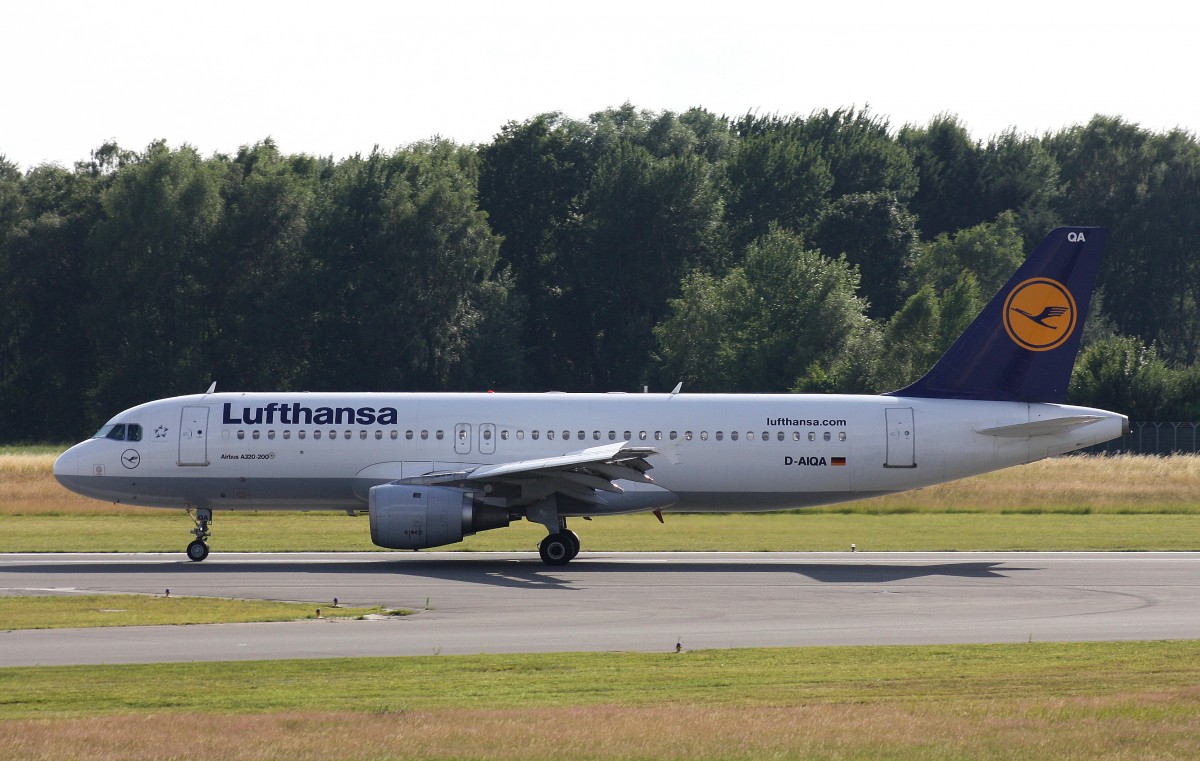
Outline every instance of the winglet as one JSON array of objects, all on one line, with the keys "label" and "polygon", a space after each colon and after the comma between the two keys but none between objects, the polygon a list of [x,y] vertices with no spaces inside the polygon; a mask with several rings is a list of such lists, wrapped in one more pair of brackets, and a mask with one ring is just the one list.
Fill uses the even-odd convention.
[{"label": "winglet", "polygon": [[1065,398],[1108,231],[1104,228],[1072,227],[1053,230],[930,371],[916,382],[888,396],[1061,403]]}]

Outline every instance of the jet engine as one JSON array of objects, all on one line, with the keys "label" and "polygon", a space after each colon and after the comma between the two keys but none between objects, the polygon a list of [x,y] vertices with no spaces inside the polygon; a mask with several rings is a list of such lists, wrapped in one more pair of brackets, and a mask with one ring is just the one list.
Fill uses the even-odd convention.
[{"label": "jet engine", "polygon": [[369,517],[372,542],[379,546],[396,549],[420,549],[456,543],[480,531],[506,527],[511,523],[507,509],[477,503],[470,492],[450,487],[385,484],[370,489],[368,495]]}]

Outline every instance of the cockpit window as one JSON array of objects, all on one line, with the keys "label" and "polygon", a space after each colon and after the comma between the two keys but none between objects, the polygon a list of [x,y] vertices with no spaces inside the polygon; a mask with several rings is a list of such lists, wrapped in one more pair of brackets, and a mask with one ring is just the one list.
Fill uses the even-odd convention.
[{"label": "cockpit window", "polygon": [[102,427],[92,438],[102,438],[117,441],[141,441],[143,433],[142,426],[135,424],[109,424]]},{"label": "cockpit window", "polygon": [[112,440],[123,441],[125,437],[126,428],[125,424],[118,424],[111,427],[112,428],[105,437]]}]

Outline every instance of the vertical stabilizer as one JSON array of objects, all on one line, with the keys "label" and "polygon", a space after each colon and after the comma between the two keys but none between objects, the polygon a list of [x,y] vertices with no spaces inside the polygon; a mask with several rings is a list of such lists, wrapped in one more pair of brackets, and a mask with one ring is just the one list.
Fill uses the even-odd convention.
[{"label": "vertical stabilizer", "polygon": [[928,373],[912,385],[889,394],[893,396],[1008,401],[1061,403],[1065,398],[1108,231],[1103,228],[1073,227],[1056,229],[1042,241],[1015,274]]}]

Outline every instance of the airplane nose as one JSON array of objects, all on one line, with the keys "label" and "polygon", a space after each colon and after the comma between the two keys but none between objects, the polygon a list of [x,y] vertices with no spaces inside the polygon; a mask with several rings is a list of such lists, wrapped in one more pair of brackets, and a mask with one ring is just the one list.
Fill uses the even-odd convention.
[{"label": "airplane nose", "polygon": [[74,446],[58,457],[55,461],[53,467],[53,473],[56,479],[65,486],[67,485],[64,479],[78,474],[78,454]]}]

